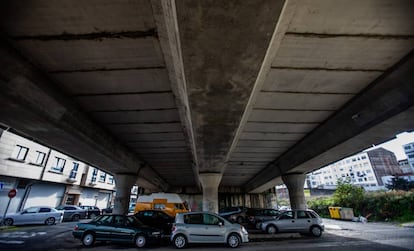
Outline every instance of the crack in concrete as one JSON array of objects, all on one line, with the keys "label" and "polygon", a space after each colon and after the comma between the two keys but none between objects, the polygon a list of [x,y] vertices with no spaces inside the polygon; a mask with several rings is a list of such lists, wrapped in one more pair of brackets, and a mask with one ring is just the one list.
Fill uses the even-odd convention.
[{"label": "crack in concrete", "polygon": [[335,68],[315,67],[298,67],[280,66],[272,66],[271,69],[293,70],[312,71],[327,71],[346,72],[375,72],[382,73],[386,71],[379,69],[362,69],[342,68]]},{"label": "crack in concrete", "polygon": [[399,35],[369,34],[347,34],[343,33],[333,34],[324,33],[298,32],[287,32],[284,34],[289,36],[306,37],[327,38],[343,37],[364,38],[388,39],[394,40],[397,39],[402,40],[413,39],[414,35]]},{"label": "crack in concrete", "polygon": [[24,36],[19,36],[11,37],[11,39],[16,40],[29,40],[52,41],[62,41],[85,40],[91,40],[112,39],[116,39],[131,38],[135,39],[138,38],[142,38],[153,37],[158,39],[158,34],[155,28],[153,28],[146,31],[132,31],[112,32],[102,31],[102,32],[82,34],[72,34],[64,32],[63,34],[57,35],[46,35]]}]

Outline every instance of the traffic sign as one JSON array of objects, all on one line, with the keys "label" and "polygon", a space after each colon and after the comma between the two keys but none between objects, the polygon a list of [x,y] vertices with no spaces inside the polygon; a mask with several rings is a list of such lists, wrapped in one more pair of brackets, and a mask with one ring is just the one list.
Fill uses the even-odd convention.
[{"label": "traffic sign", "polygon": [[8,193],[8,197],[11,199],[15,197],[17,193],[17,190],[15,189],[11,189]]}]

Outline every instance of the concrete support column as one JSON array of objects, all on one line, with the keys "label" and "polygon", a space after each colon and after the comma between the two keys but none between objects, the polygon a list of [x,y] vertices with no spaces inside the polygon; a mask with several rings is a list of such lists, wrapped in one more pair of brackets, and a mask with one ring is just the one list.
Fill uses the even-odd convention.
[{"label": "concrete support column", "polygon": [[122,214],[126,215],[128,212],[129,205],[132,186],[135,185],[137,178],[138,178],[136,174],[124,173],[121,174],[115,174],[116,190],[116,195],[114,201],[114,208],[113,213],[118,214]]},{"label": "concrete support column", "polygon": [[199,179],[202,185],[203,193],[203,211],[213,212],[218,213],[218,188],[222,177],[222,173],[202,173],[200,174],[199,175]]},{"label": "concrete support column", "polygon": [[289,192],[290,203],[292,209],[306,209],[306,204],[304,192],[304,186],[305,178],[306,178],[305,174],[299,173],[292,173],[294,174],[290,174],[282,176],[283,181],[287,187]]}]

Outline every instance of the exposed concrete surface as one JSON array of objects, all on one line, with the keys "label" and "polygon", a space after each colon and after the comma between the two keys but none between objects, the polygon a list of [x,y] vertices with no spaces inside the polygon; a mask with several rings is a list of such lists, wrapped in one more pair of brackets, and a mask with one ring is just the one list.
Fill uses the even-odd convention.
[{"label": "exposed concrete surface", "polygon": [[305,173],[390,138],[402,131],[414,129],[412,110],[414,97],[413,78],[414,20],[412,16],[414,2],[407,0],[333,0],[301,0],[192,1],[156,0],[126,1],[97,0],[82,2],[67,0],[52,2],[43,0],[19,2],[6,0],[0,3],[0,78],[2,90],[0,94],[0,124],[111,173],[130,172],[139,174],[136,184],[157,191],[200,190],[199,173],[214,172],[223,175],[218,189],[231,187],[239,191],[261,192],[281,182],[280,176],[294,172]]}]

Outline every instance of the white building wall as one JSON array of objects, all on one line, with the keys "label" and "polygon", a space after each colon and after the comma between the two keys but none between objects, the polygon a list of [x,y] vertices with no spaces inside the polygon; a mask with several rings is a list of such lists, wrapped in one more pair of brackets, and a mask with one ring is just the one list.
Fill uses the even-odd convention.
[{"label": "white building wall", "polygon": [[[18,188],[17,196],[11,200],[10,206],[8,212],[15,212],[21,207],[25,208],[35,205],[45,205],[54,206],[59,205],[68,194],[74,191],[79,194],[79,199],[81,199],[84,191],[87,195],[89,190],[94,191],[94,198],[98,206],[105,208],[111,203],[112,195],[115,189],[115,183],[112,175],[106,174],[103,170],[98,170],[96,180],[92,185],[91,181],[92,168],[85,164],[64,154],[27,139],[19,136],[7,131],[0,132],[0,214],[4,213],[9,198],[7,196],[8,191],[13,188]],[[63,159],[65,164],[62,170],[56,168],[56,158]],[[74,163],[78,163],[78,169],[75,177],[72,172]],[[85,182],[82,183],[82,174],[86,173]],[[22,151],[23,147],[26,154],[16,154]],[[42,159],[38,158],[41,154]]]},{"label": "white building wall", "polygon": [[414,142],[411,142],[411,143],[403,145],[403,147],[405,154],[407,157],[408,162],[411,168],[411,172],[414,173]]},{"label": "white building wall", "polygon": [[[31,179],[39,179],[43,170],[43,166],[35,163],[37,158],[38,152],[44,153],[46,157],[49,150],[48,148],[29,140],[11,133],[7,131],[3,131],[0,140],[0,174],[10,176],[26,178]],[[18,147],[18,146],[22,146],[27,148],[27,153],[24,159],[16,160],[13,155]]]},{"label": "white building wall", "polygon": [[49,206],[54,207],[59,206],[65,191],[65,184],[47,183],[38,183],[33,185],[32,185],[25,204],[24,208],[35,206]]},{"label": "white building wall", "polygon": [[374,190],[383,189],[383,187],[378,186],[378,182],[377,180],[367,153],[363,152],[353,156],[343,159],[332,164],[310,173],[309,177],[312,188],[325,188],[330,189],[336,187],[339,178],[344,180],[348,178],[350,179],[352,184],[358,185],[363,187],[367,190]]},{"label": "white building wall", "polygon": [[[113,176],[95,167],[90,166],[88,171],[87,172],[85,186],[88,186],[93,187],[99,189],[111,190],[115,190],[115,181]],[[93,174],[96,169],[96,175]]]},{"label": "white building wall", "polygon": [[[68,183],[76,185],[80,185],[81,179],[81,175],[85,167],[85,164],[57,151],[52,150],[43,176],[43,180],[46,181],[61,183]],[[73,181],[70,181],[69,177],[74,166],[74,162],[78,164],[78,169],[76,177]],[[58,159],[63,160],[64,164],[62,171],[58,171],[59,167],[57,165]]]},{"label": "white building wall", "polygon": [[83,205],[97,206],[100,209],[108,207],[110,205],[110,201],[112,193],[112,191],[103,191],[101,190],[84,188],[82,191],[79,202]]}]

